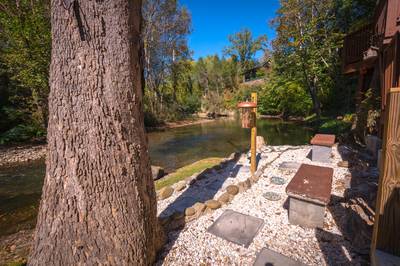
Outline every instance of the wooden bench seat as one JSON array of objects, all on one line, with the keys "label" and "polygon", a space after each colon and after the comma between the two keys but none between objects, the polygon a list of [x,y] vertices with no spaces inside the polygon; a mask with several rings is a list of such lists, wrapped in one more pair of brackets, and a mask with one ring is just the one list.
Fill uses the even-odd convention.
[{"label": "wooden bench seat", "polygon": [[312,228],[318,227],[322,228],[324,219],[325,207],[329,203],[331,195],[333,171],[332,168],[316,166],[312,165],[302,164],[297,172],[286,188],[286,192],[289,197],[289,221],[290,223]]},{"label": "wooden bench seat", "polygon": [[331,147],[335,144],[335,135],[325,134],[316,134],[311,140],[311,144],[314,145],[322,146]]},{"label": "wooden bench seat", "polygon": [[330,161],[331,154],[332,150],[332,146],[334,145],[335,141],[335,135],[323,134],[316,134],[311,140],[312,148],[312,152],[311,157],[312,161],[316,161],[320,162],[329,163]]}]

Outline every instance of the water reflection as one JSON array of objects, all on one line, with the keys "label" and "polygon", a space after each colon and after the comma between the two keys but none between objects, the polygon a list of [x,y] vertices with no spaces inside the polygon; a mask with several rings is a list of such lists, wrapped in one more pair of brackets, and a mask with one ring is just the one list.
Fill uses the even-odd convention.
[{"label": "water reflection", "polygon": [[[191,163],[203,158],[212,157],[224,157],[233,152],[248,149],[250,138],[250,130],[241,128],[240,123],[235,119],[230,120],[224,119],[215,122],[173,129],[163,132],[155,132],[149,134],[150,151],[150,156],[153,164],[163,166],[169,171]],[[297,124],[291,123],[286,123],[279,120],[259,120],[257,125],[258,135],[263,136],[269,145],[301,145],[307,143],[311,137],[312,131]]]}]

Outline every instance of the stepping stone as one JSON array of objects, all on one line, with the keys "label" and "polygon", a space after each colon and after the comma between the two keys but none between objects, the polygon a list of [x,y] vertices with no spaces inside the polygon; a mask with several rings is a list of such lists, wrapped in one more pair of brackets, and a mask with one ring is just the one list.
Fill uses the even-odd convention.
[{"label": "stepping stone", "polygon": [[278,193],[272,192],[267,192],[263,194],[264,198],[266,198],[268,200],[273,201],[277,201],[281,199],[281,197]]},{"label": "stepping stone", "polygon": [[236,212],[232,210],[226,210],[208,229],[207,231],[212,234],[216,236],[245,247],[246,248],[249,246],[263,225],[264,221],[258,218]]},{"label": "stepping stone", "polygon": [[292,162],[288,161],[289,162],[284,162],[280,164],[279,169],[288,170],[297,170],[300,166],[301,164],[296,162]]},{"label": "stepping stone", "polygon": [[263,248],[258,254],[255,261],[254,266],[302,266],[306,266],[306,265],[300,262],[294,260],[281,254],[266,248]]},{"label": "stepping stone", "polygon": [[275,177],[271,177],[271,183],[277,185],[282,185],[286,183],[286,180],[284,178],[273,176]]}]

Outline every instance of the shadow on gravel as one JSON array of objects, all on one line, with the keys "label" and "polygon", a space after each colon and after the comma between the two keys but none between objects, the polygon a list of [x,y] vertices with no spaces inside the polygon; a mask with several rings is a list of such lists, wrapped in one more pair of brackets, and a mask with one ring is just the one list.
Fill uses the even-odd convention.
[{"label": "shadow on gravel", "polygon": [[227,178],[236,178],[239,171],[243,165],[236,163],[240,156],[240,154],[236,154],[234,160],[223,164],[220,169],[207,169],[200,174],[199,175],[196,182],[188,182],[189,184],[185,191],[172,202],[159,216],[161,220],[165,219],[164,228],[167,234],[167,242],[159,254],[158,260],[157,264],[161,264],[173,246],[181,231],[184,227],[186,223],[185,218],[185,209],[191,207],[198,202],[204,202],[213,198],[222,187]]},{"label": "shadow on gravel", "polygon": [[351,253],[357,253],[363,260],[361,265],[369,264],[369,255],[374,217],[374,213],[378,178],[378,174],[375,167],[369,167],[373,164],[373,160],[367,153],[350,147],[351,146],[341,145],[337,148],[343,161],[347,161],[350,173],[342,184],[333,184],[337,186],[343,186],[344,191],[344,198],[332,195],[331,200],[327,207],[336,223],[342,235],[338,235],[318,229],[316,235],[321,249],[328,265],[352,265],[351,254],[345,254],[344,247]]}]

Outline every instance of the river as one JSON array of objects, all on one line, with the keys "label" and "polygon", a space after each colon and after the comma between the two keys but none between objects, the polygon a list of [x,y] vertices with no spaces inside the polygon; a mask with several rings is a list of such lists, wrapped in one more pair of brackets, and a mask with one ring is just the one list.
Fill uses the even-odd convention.
[{"label": "river", "polygon": [[[161,166],[170,172],[178,168],[204,158],[211,157],[227,157],[231,152],[248,150],[250,137],[250,130],[241,128],[239,121],[232,119],[222,119],[217,121],[172,129],[148,134],[150,155],[152,164]],[[45,169],[43,160],[28,164],[24,164],[16,167],[0,169],[0,236],[16,232],[19,230],[32,228],[35,224],[37,210],[42,188]],[[299,124],[284,122],[277,120],[258,120],[257,125],[258,135],[263,136],[269,145],[299,145],[306,144],[310,139],[313,133],[310,129],[306,128]]]}]

